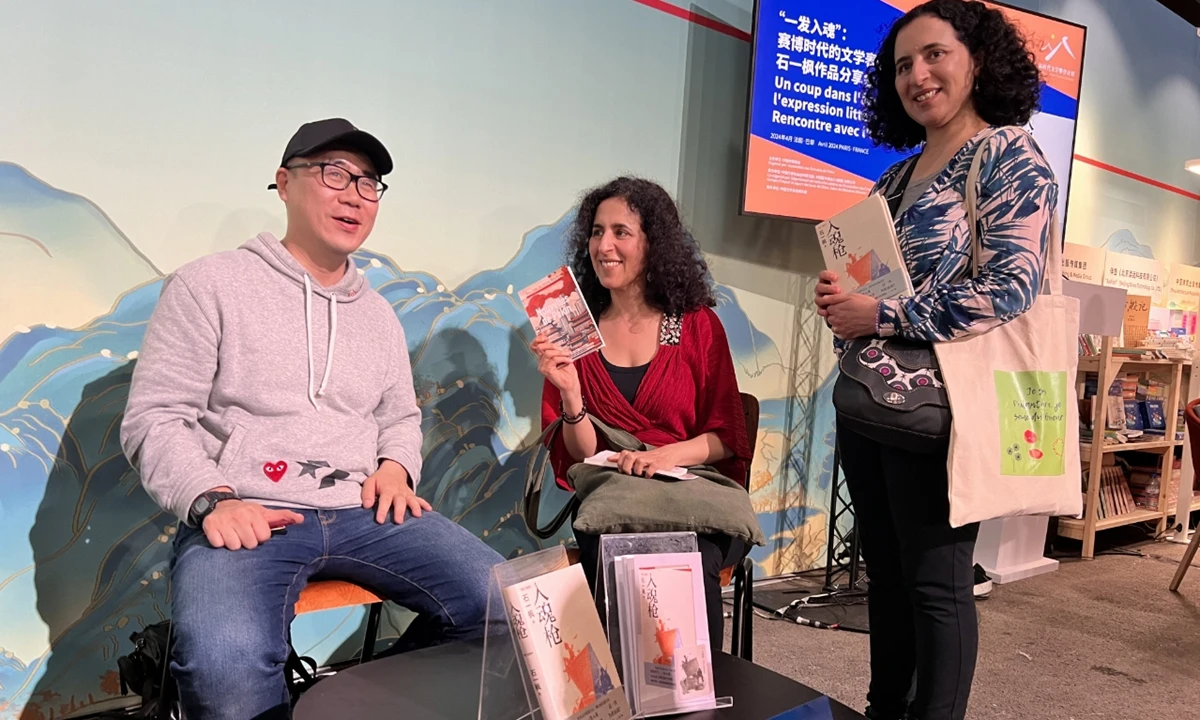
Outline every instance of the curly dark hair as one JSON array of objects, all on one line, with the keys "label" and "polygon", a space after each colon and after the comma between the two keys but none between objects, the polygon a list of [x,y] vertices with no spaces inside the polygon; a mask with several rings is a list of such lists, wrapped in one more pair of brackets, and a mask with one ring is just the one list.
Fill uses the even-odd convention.
[{"label": "curly dark hair", "polygon": [[1024,125],[1039,106],[1041,78],[1034,57],[1016,27],[1009,22],[1001,12],[975,0],[932,0],[914,8],[892,25],[876,57],[873,69],[868,72],[865,88],[864,115],[868,135],[878,145],[902,151],[917,147],[926,139],[925,129],[907,114],[895,86],[895,47],[899,31],[921,16],[934,16],[948,22],[971,54],[978,69],[977,84],[971,96],[976,111],[982,119],[992,125]]},{"label": "curly dark hair", "polygon": [[645,299],[648,304],[668,315],[687,313],[716,303],[710,271],[697,243],[684,226],[677,205],[665,189],[652,181],[623,175],[585,193],[573,223],[567,250],[567,258],[589,308],[597,317],[611,305],[611,294],[599,281],[589,253],[589,243],[598,206],[607,199],[622,198],[639,218],[647,238]]}]

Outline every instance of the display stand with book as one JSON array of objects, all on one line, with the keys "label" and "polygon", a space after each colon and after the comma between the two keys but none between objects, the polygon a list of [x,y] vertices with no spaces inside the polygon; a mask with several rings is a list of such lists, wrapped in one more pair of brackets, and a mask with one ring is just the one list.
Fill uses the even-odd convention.
[{"label": "display stand with book", "polygon": [[1200,507],[1200,502],[1189,495],[1190,504],[1180,511],[1174,498],[1185,496],[1182,491],[1172,492],[1172,485],[1181,476],[1192,480],[1190,469],[1184,474],[1176,451],[1184,446],[1183,399],[1181,390],[1191,374],[1191,360],[1148,347],[1117,347],[1117,337],[1110,336],[1081,336],[1081,353],[1077,380],[1081,402],[1081,456],[1084,467],[1080,490],[1085,493],[1083,518],[1058,518],[1058,535],[1083,541],[1082,557],[1094,558],[1096,532],[1137,523],[1152,523],[1156,536],[1166,530],[1168,518]]},{"label": "display stand with book", "polygon": [[489,581],[489,608],[504,608],[504,615],[489,614],[484,641],[477,720],[629,720],[632,715],[591,593],[580,565],[570,563],[563,547],[557,546],[495,565]]},{"label": "display stand with book", "polygon": [[636,719],[733,706],[733,697],[716,698],[712,674],[712,653],[706,617],[702,569],[694,532],[602,535],[600,559],[609,636],[616,663],[621,669],[627,699]]}]

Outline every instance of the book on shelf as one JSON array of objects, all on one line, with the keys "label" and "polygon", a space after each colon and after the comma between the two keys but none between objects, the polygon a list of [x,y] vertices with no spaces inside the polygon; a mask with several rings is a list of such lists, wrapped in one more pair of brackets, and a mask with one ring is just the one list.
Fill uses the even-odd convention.
[{"label": "book on shelf", "polygon": [[1148,399],[1137,403],[1142,418],[1146,434],[1166,438],[1166,426],[1164,401],[1155,399]]},{"label": "book on shelf", "polygon": [[1079,334],[1079,346],[1080,356],[1096,356],[1101,354],[1101,337],[1096,335],[1088,334]]},{"label": "book on shelf", "polygon": [[1135,400],[1129,400],[1127,399],[1123,401],[1124,425],[1127,430],[1144,431],[1145,426],[1139,402]]},{"label": "book on shelf", "polygon": [[[1136,442],[1151,442],[1167,440],[1170,435],[1166,424],[1165,410],[1170,392],[1170,384],[1151,377],[1146,373],[1124,373],[1116,376],[1102,400],[1106,403],[1104,439],[1106,445]],[[1080,442],[1091,442],[1095,433],[1094,422],[1095,403],[1100,401],[1097,396],[1098,374],[1088,371],[1084,376],[1083,393],[1079,400]],[[1174,440],[1183,440],[1183,415],[1181,409],[1173,436]]]},{"label": "book on shelf", "polygon": [[597,324],[586,303],[574,275],[568,266],[563,266],[519,291],[518,295],[535,331],[535,335],[552,342],[566,350],[574,361],[605,346]]},{"label": "book on shelf", "polygon": [[1154,350],[1161,358],[1166,359],[1185,361],[1190,361],[1194,353],[1193,343],[1187,335],[1160,335],[1148,336],[1142,340],[1142,348]]},{"label": "book on shelf", "polygon": [[816,231],[826,267],[838,275],[838,285],[843,293],[858,293],[881,299],[913,295],[913,289],[895,231],[893,220],[885,198],[882,194],[872,194],[816,226]]},{"label": "book on shelf", "polygon": [[708,631],[701,559],[699,552],[631,555],[616,558],[614,564],[621,634],[621,656],[629,704],[640,717],[688,712],[717,707],[712,676],[712,654]]},{"label": "book on shelf", "polygon": [[512,631],[522,656],[543,720],[629,720],[632,715],[596,606],[581,565],[573,565],[506,587],[503,592]]},{"label": "book on shelf", "polygon": [[[1127,482],[1125,472],[1121,467],[1113,465],[1106,465],[1101,468],[1098,495],[1097,519],[1102,520],[1130,513],[1138,509],[1134,496]],[[1083,496],[1086,504],[1089,483],[1094,474],[1090,468],[1083,472]]]}]

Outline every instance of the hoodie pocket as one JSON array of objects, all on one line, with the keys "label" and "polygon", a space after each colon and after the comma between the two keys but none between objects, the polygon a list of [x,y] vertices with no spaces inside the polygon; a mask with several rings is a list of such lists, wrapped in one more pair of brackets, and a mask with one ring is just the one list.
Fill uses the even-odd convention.
[{"label": "hoodie pocket", "polygon": [[319,503],[322,497],[342,498],[346,483],[361,484],[377,463],[378,431],[373,421],[345,414],[296,415],[238,418],[218,461],[218,469],[228,484],[243,496],[264,500]]},{"label": "hoodie pocket", "polygon": [[225,471],[232,467],[239,456],[241,448],[247,433],[244,425],[238,424],[234,428],[221,451],[217,464],[218,471]]}]

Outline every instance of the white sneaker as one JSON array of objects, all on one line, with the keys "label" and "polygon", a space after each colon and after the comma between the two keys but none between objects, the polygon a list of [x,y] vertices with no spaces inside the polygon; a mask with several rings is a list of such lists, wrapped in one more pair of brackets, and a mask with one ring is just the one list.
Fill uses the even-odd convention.
[{"label": "white sneaker", "polygon": [[973,592],[976,598],[987,598],[992,590],[993,586],[993,582],[981,565],[975,563],[974,570],[975,575]]}]

